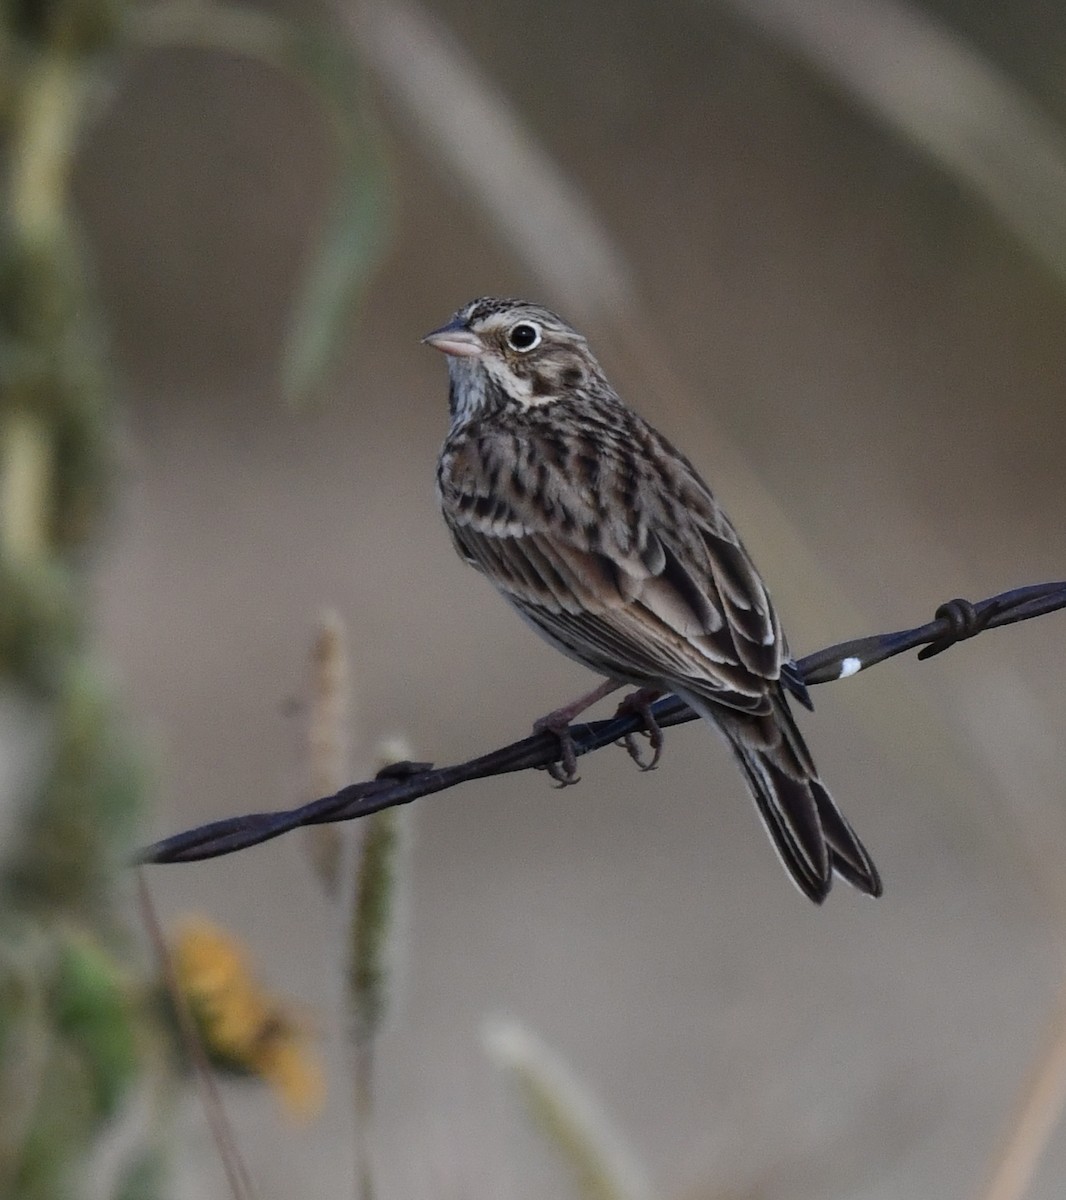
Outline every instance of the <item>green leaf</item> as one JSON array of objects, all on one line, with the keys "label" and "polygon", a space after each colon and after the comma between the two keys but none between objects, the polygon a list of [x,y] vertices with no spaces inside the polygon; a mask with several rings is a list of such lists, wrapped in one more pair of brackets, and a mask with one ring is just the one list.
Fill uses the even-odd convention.
[{"label": "green leaf", "polygon": [[282,380],[283,395],[291,402],[301,402],[311,393],[335,361],[345,343],[364,291],[385,243],[387,223],[385,178],[378,165],[358,152],[347,151],[342,160],[338,190],[316,252],[295,304],[288,344],[284,356]]},{"label": "green leaf", "polygon": [[517,1021],[497,1019],[486,1024],[483,1043],[497,1065],[509,1074],[520,1094],[532,1123],[568,1170],[578,1200],[651,1200],[654,1194],[630,1147],[611,1125],[597,1101],[561,1057]]},{"label": "green leaf", "polygon": [[124,971],[116,961],[87,935],[72,933],[61,947],[54,987],[53,1003],[56,1031],[75,1052],[83,1066],[87,1083],[93,1099],[93,1115],[97,1120],[113,1115],[136,1074],[138,1066],[132,1007],[127,996]]},{"label": "green leaf", "polygon": [[388,236],[387,179],[380,139],[367,114],[367,104],[362,91],[362,66],[348,37],[330,28],[293,22],[241,6],[165,4],[133,10],[126,29],[132,41],[144,46],[188,45],[249,56],[292,76],[314,93],[332,127],[337,148],[337,178],[326,221],[294,304],[290,333],[282,364],[282,392],[290,402],[303,401],[323,380],[348,339],[352,320]]}]

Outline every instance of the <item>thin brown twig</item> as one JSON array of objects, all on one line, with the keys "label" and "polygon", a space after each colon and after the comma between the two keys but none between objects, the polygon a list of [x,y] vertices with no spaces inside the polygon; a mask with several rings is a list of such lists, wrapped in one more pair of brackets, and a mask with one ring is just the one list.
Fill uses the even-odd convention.
[{"label": "thin brown twig", "polygon": [[164,935],[142,870],[137,870],[138,900],[143,923],[157,959],[166,989],[175,1013],[182,1043],[192,1065],[207,1120],[221,1160],[232,1196],[237,1200],[256,1200],[258,1194],[253,1180],[241,1154],[186,995],[180,986],[172,956]]}]

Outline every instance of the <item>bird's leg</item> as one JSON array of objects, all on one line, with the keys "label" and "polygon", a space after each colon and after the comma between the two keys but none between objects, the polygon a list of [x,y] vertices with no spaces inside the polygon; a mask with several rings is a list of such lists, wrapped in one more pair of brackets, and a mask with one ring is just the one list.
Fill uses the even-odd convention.
[{"label": "bird's leg", "polygon": [[642,688],[623,698],[615,714],[619,716],[631,714],[639,715],[643,722],[643,731],[648,738],[652,753],[650,760],[645,760],[637,743],[634,733],[627,734],[622,738],[622,743],[630,756],[642,771],[649,771],[656,768],[660,760],[664,743],[663,733],[651,709],[651,704],[663,694],[662,689]]},{"label": "bird's leg", "polygon": [[534,722],[534,732],[552,732],[560,743],[560,757],[558,761],[548,764],[545,769],[560,787],[578,782],[576,755],[570,726],[574,718],[604,697],[617,690],[623,684],[607,678],[596,688],[568,704],[545,715]]}]

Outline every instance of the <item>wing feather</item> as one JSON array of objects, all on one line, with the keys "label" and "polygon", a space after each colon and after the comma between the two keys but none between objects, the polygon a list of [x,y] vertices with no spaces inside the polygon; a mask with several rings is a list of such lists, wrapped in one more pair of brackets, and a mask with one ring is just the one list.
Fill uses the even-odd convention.
[{"label": "wing feather", "polygon": [[[443,507],[460,554],[482,570],[538,631],[573,657],[612,677],[640,682],[672,680],[704,697],[750,712],[766,712],[767,682],[778,680],[788,654],[769,597],[737,535],[694,468],[647,425],[628,411],[629,429],[602,429],[595,445],[595,472],[576,470],[555,430],[526,430],[521,440],[523,462],[537,464],[535,486],[527,479],[509,485],[520,469],[513,429],[496,436],[484,429],[445,448],[439,477]],[[655,471],[633,471],[634,443]],[[588,442],[582,449],[584,463],[591,457]]]}]

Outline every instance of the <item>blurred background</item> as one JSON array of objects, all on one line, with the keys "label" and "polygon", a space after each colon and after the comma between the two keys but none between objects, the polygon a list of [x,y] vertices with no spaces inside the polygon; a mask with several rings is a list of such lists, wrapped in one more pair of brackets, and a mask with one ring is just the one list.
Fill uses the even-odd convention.
[{"label": "blurred background", "polygon": [[[324,607],[346,622],[352,693],[350,779],[372,774],[379,739],[402,734],[416,758],[452,763],[524,735],[534,718],[590,686],[588,675],[541,644],[452,549],[434,504],[434,463],[447,418],[445,365],[418,338],[476,294],[522,295],[555,307],[585,331],[623,397],[681,446],[719,491],[774,593],[795,653],[928,620],[939,602],[1063,576],[1066,340],[1066,7],[1027,0],[1011,5],[775,0],[589,5],[402,1],[331,9],[296,3],[261,10],[265,20],[326,27],[309,74],[256,52],[256,20],[200,28],[196,9],[137,9],[108,33],[76,149],[70,191],[111,349],[120,421],[110,506],[78,553],[91,576],[90,643],[126,714],[144,764],[144,806],[134,843],[213,819],[310,799],[306,722],[311,637]],[[576,1194],[481,1045],[486,1018],[511,1017],[537,1032],[596,1096],[654,1195],[692,1198],[977,1197],[1057,1008],[1066,939],[1062,622],[1055,615],[981,637],[925,665],[908,656],[815,693],[816,714],[800,717],[825,779],[880,866],[886,895],[871,903],[841,884],[818,911],[789,886],[724,747],[695,725],[670,732],[661,769],[644,776],[616,749],[581,762],[581,786],[555,791],[540,772],[492,780],[421,801],[411,810],[388,1024],[378,1043],[373,1142],[379,1196],[514,1197]],[[237,1139],[263,1197],[350,1191],[352,1118],[339,1017],[343,923],[309,868],[307,839],[295,834],[231,858],[146,872],[164,925],[200,912],[239,936],[268,986],[291,995],[321,1039],[329,1099],[312,1124],[290,1124],[260,1089],[225,1085]],[[221,1195],[225,1180],[199,1105],[182,1105],[171,1195]],[[1042,1159],[1027,1196],[1061,1196],[1066,1156],[1059,1140]],[[323,262],[356,280],[351,295],[322,282]]]}]

